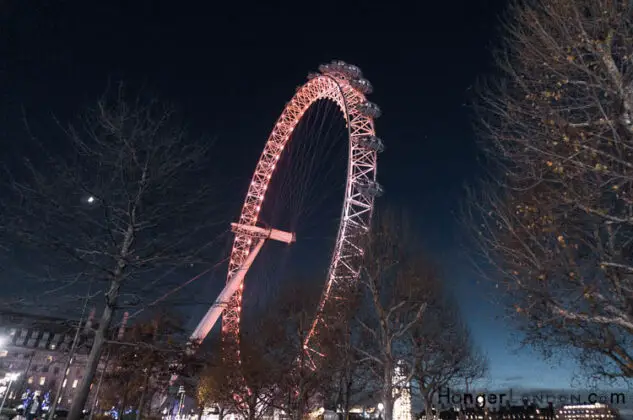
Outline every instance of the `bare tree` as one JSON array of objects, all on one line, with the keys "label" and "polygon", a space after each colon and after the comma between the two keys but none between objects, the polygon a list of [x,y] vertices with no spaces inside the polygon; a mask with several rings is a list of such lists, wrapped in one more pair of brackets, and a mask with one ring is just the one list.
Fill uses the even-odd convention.
[{"label": "bare tree", "polygon": [[468,328],[463,321],[454,301],[446,297],[439,296],[426,310],[423,323],[412,328],[410,335],[415,351],[415,371],[414,378],[423,401],[428,418],[434,398],[441,389],[447,387],[478,379],[484,376],[487,370],[487,359],[473,344]]},{"label": "bare tree", "polygon": [[172,374],[180,372],[188,359],[187,354],[187,338],[181,320],[172,314],[165,312],[157,312],[147,321],[137,323],[129,328],[119,341],[109,341],[111,356],[109,362],[111,368],[106,371],[102,387],[103,395],[123,412],[130,407],[136,407],[136,419],[142,418],[154,395],[165,390],[168,386]]},{"label": "bare tree", "polygon": [[280,348],[280,343],[285,343],[276,335],[278,329],[270,315],[266,314],[255,321],[242,326],[241,336],[239,343],[239,355],[235,350],[235,345],[231,342],[223,352],[222,363],[222,369],[227,373],[222,383],[223,385],[216,397],[227,405],[228,410],[247,420],[255,420],[260,419],[268,414],[275,401],[277,394],[278,371],[279,367],[276,362],[276,354]]},{"label": "bare tree", "polygon": [[217,407],[219,420],[223,420],[226,410],[231,404],[231,396],[226,391],[229,387],[230,383],[228,379],[231,375],[231,373],[226,365],[222,362],[221,357],[218,357],[218,352],[214,352],[212,359],[203,369],[198,378],[195,394],[199,409],[199,419],[202,416],[204,409],[213,406]]},{"label": "bare tree", "polygon": [[[362,357],[361,361],[374,373],[376,381],[380,384],[382,401],[384,405],[384,420],[392,420],[394,401],[399,397],[399,389],[410,383],[415,371],[414,350],[408,337],[413,328],[423,322],[423,317],[429,300],[433,295],[432,289],[437,285],[435,269],[418,252],[410,232],[412,228],[406,224],[404,219],[396,216],[394,212],[378,213],[366,243],[360,280],[361,288],[364,293],[363,307],[357,319],[363,329],[366,339],[362,345],[354,347]],[[402,369],[404,374],[402,379],[395,378],[396,368]]]},{"label": "bare tree", "polygon": [[[334,321],[334,313],[321,314],[328,320],[326,327],[320,328],[317,334],[319,352],[328,356],[316,358],[303,347],[312,326],[319,298],[318,282],[295,278],[271,304],[274,309],[271,313],[271,327],[276,328],[272,336],[271,353],[274,364],[276,397],[275,406],[285,411],[295,420],[299,420],[321,403],[325,384],[330,382],[335,374],[338,362],[337,358],[338,343],[336,342],[339,323]],[[339,310],[337,305],[326,306],[326,311]],[[338,315],[345,316],[338,311]]]},{"label": "bare tree", "polygon": [[[341,413],[343,418],[347,419],[354,402],[364,397],[375,390],[377,384],[371,373],[362,362],[365,358],[355,349],[364,347],[361,326],[352,318],[343,318],[343,322],[333,331],[332,337],[333,345],[328,355],[328,360],[331,364],[330,369],[332,371],[329,380],[323,380],[323,396],[326,408],[333,409]],[[355,312],[353,304],[350,308]]]},{"label": "bare tree", "polygon": [[603,378],[633,377],[633,354],[631,350],[633,335],[633,126],[633,32],[631,3],[627,0],[536,0],[514,2],[504,26],[504,42],[496,53],[499,73],[483,90],[478,105],[480,127],[490,162],[496,163],[495,180],[481,196],[473,198],[469,220],[486,264],[495,269],[494,279],[509,296],[510,312],[525,333],[526,341],[541,347],[546,354],[565,349],[570,350],[597,375]]},{"label": "bare tree", "polygon": [[102,310],[84,375],[71,408],[69,419],[78,420],[85,405],[115,311],[123,305],[139,303],[162,285],[168,275],[174,275],[183,267],[203,259],[203,252],[214,237],[208,212],[211,207],[208,182],[202,182],[208,150],[206,145],[190,141],[171,108],[154,101],[145,102],[140,99],[128,101],[120,89],[116,94],[98,101],[94,109],[87,111],[79,123],[68,127],[62,142],[56,146],[57,153],[35,155],[25,162],[23,170],[13,173],[8,188],[12,194],[0,204],[0,236],[7,238],[17,247],[30,252],[30,264],[54,278],[73,278],[73,282],[64,286],[71,290],[82,287],[82,281],[89,280],[103,290]]}]

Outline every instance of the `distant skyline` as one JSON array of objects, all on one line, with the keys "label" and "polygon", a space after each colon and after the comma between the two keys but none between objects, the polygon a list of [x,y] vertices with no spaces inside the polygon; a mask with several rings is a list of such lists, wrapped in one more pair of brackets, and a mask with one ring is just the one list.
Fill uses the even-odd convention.
[{"label": "distant skyline", "polygon": [[[502,318],[502,309],[491,304],[492,288],[480,285],[464,254],[464,241],[457,215],[463,197],[463,183],[475,181],[480,173],[469,107],[474,82],[493,68],[488,46],[496,41],[495,27],[505,2],[501,0],[379,4],[363,2],[267,5],[262,2],[224,2],[221,6],[203,2],[177,3],[159,0],[97,2],[69,0],[32,6],[21,0],[7,0],[0,11],[0,154],[2,160],[22,154],[20,139],[26,135],[22,123],[25,114],[31,122],[48,121],[53,113],[63,121],[100,95],[108,84],[123,80],[135,87],[143,86],[179,106],[195,134],[203,133],[216,142],[219,162],[237,188],[244,189],[274,121],[307,74],[323,63],[337,58],[360,66],[376,91],[370,98],[384,111],[376,126],[387,147],[380,159],[378,175],[387,192],[382,200],[406,207],[414,217],[427,250],[440,262],[447,279],[447,289],[455,294],[475,340],[490,359],[490,387],[568,387],[576,366],[543,361],[539,355],[526,349],[515,355],[511,348],[517,344],[513,330]],[[224,272],[217,272],[194,287],[199,294],[213,300],[223,284]],[[207,309],[199,306],[191,311],[194,319]],[[226,215],[241,203],[226,203]],[[10,279],[0,278],[5,285]]]}]

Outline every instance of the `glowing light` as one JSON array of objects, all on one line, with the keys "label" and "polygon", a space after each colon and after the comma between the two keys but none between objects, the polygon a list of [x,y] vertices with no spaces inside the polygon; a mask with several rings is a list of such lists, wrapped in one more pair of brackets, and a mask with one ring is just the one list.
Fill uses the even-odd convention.
[{"label": "glowing light", "polygon": [[86,200],[88,204],[92,204],[95,203],[96,200],[94,196],[88,196]]},{"label": "glowing light", "polygon": [[393,414],[393,420],[411,420],[412,418],[411,396],[410,391],[410,383],[406,379],[402,366],[396,366],[393,382],[398,385],[399,391],[394,390],[394,393],[399,392],[399,397],[394,401]]},{"label": "glowing light", "polygon": [[[291,134],[308,108],[317,101],[325,99],[335,103],[341,111],[351,134],[356,137],[375,136],[373,118],[359,112],[355,104],[368,102],[361,90],[352,88],[349,77],[341,73],[328,73],[327,77],[320,75],[311,79],[301,87],[286,105],[270,134],[254,172],[239,220],[242,225],[256,227],[262,202],[282,152],[290,139]],[[358,255],[358,244],[349,231],[358,227],[367,228],[370,224],[374,198],[361,195],[358,190],[359,184],[374,182],[376,178],[377,156],[376,152],[350,153],[346,193],[343,205],[343,215],[332,256],[328,283],[318,308],[318,314],[328,299],[340,299],[341,290],[357,279],[358,267],[353,267],[351,276],[349,264],[339,264],[339,260],[350,260],[350,257]],[[239,345],[239,339],[243,284],[239,288],[226,307],[222,319],[222,327],[223,335]],[[248,235],[242,232],[236,232],[234,245],[227,275],[227,282],[240,269],[250,252],[244,249],[247,245]],[[328,321],[318,315],[314,320],[306,341],[304,345],[305,351],[313,351],[321,357],[325,356],[316,352],[311,340],[319,336],[316,327],[326,325]],[[233,350],[240,361],[238,347]],[[283,200],[284,196],[272,198]]]}]

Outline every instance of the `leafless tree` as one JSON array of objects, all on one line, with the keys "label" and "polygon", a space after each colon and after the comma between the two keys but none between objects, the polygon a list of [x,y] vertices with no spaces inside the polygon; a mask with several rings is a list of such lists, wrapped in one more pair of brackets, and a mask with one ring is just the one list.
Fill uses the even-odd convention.
[{"label": "leafless tree", "polygon": [[143,322],[139,322],[131,326],[118,341],[109,341],[111,355],[108,363],[110,367],[106,372],[102,386],[102,397],[109,402],[113,402],[112,406],[120,407],[120,413],[131,407],[136,407],[136,419],[143,417],[155,394],[162,392],[168,387],[172,374],[180,373],[189,358],[187,355],[188,345],[186,332],[179,317],[166,312],[157,312]]},{"label": "leafless tree", "polygon": [[329,357],[313,359],[314,355],[304,350],[304,343],[310,331],[317,307],[319,295],[318,282],[293,277],[291,284],[287,284],[268,306],[272,308],[266,313],[270,342],[266,345],[271,363],[269,376],[274,378],[274,407],[283,410],[294,419],[300,419],[315,407],[316,399],[320,401],[324,382],[329,382],[333,376],[334,356],[335,344],[332,340],[333,336],[330,329],[322,329],[319,333],[319,350]]},{"label": "leafless tree", "polygon": [[278,393],[277,384],[280,366],[276,363],[279,351],[283,349],[284,341],[277,334],[279,330],[276,324],[277,319],[267,313],[254,321],[243,324],[239,344],[239,355],[235,350],[235,343],[230,343],[222,353],[221,370],[226,373],[216,397],[219,401],[225,403],[227,410],[249,420],[256,420],[268,415],[275,403]]},{"label": "leafless tree", "polygon": [[[81,282],[90,281],[94,291],[98,286],[104,299],[85,373],[73,402],[69,419],[78,420],[85,405],[106,339],[105,333],[111,328],[115,311],[123,305],[137,303],[162,285],[167,277],[192,263],[204,260],[204,251],[216,236],[216,231],[209,229],[214,219],[208,214],[212,205],[209,185],[213,181],[205,179],[208,150],[207,145],[190,140],[172,109],[156,101],[128,100],[121,89],[113,95],[106,96],[83,115],[80,122],[65,129],[63,138],[55,148],[59,153],[39,154],[25,161],[22,169],[5,178],[10,195],[0,203],[0,236],[27,255],[32,266],[57,278],[73,278],[73,283],[64,286],[71,290],[83,287]],[[135,293],[136,298],[130,299],[129,293]]]},{"label": "leafless tree", "polygon": [[432,407],[434,397],[444,388],[482,378],[487,370],[487,359],[475,346],[471,339],[469,330],[463,321],[454,301],[448,297],[438,296],[427,308],[424,317],[424,322],[411,329],[410,336],[415,356],[415,372],[414,377],[417,388],[424,402],[427,418]]},{"label": "leafless tree", "polygon": [[[363,346],[363,337],[360,324],[351,316],[341,319],[345,321],[338,325],[331,335],[332,345],[328,354],[328,360],[331,364],[328,368],[332,371],[329,380],[324,380],[322,393],[325,407],[341,413],[343,419],[347,419],[353,403],[374,392],[377,386],[376,378],[372,377],[371,372],[362,361],[366,358],[355,349]],[[350,309],[353,314],[358,308],[351,305]]]},{"label": "leafless tree", "polygon": [[538,345],[548,354],[566,349],[571,351],[597,375],[603,378],[633,377],[633,354],[631,350],[633,335],[633,136],[633,27],[631,3],[627,0],[535,0],[514,2],[504,26],[503,43],[496,53],[498,72],[482,90],[477,106],[479,126],[490,163],[497,164],[492,174],[495,179],[481,195],[473,198],[468,220],[473,228],[485,263],[496,271],[493,275],[511,303],[510,311],[525,335],[526,342]]},{"label": "leafless tree", "polygon": [[[412,329],[424,321],[424,316],[429,300],[433,295],[432,288],[437,285],[435,269],[419,252],[405,218],[397,216],[395,212],[384,212],[377,215],[371,231],[367,237],[360,280],[360,286],[363,293],[363,307],[357,318],[367,339],[354,349],[362,356],[361,360],[373,373],[376,381],[380,384],[382,401],[384,405],[384,420],[391,420],[395,401],[399,396],[398,390],[410,383],[415,371],[414,350],[408,338]],[[402,369],[404,374],[402,379],[394,378],[396,368]]]}]

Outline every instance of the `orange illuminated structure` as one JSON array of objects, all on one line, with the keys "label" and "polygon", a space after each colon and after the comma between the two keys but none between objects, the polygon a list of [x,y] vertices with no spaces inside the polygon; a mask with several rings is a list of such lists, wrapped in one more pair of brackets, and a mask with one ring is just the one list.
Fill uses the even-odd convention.
[{"label": "orange illuminated structure", "polygon": [[239,356],[239,336],[244,278],[249,268],[267,238],[289,243],[294,242],[294,236],[290,233],[264,229],[257,226],[258,218],[271,179],[274,175],[276,166],[295,128],[309,107],[322,98],[337,104],[346,122],[349,143],[346,187],[339,228],[326,283],[313,324],[304,344],[304,348],[312,361],[319,353],[317,339],[319,329],[328,324],[323,315],[327,301],[341,301],[344,291],[358,279],[360,259],[363,253],[361,242],[363,235],[369,230],[375,197],[382,193],[382,189],[376,181],[377,155],[384,148],[380,139],[375,136],[374,121],[380,114],[379,108],[364,97],[372,91],[371,84],[363,78],[359,68],[341,61],[334,61],[319,67],[320,73],[309,74],[309,81],[300,87],[284,109],[271,132],[258,162],[247,193],[238,223],[232,225],[235,237],[228,268],[227,285],[218,299],[197,327],[192,338],[199,341],[203,340],[222,313],[222,333],[227,343],[232,343]]}]

